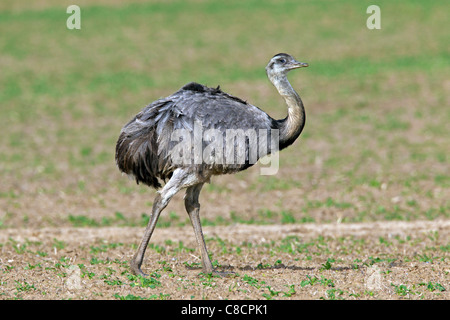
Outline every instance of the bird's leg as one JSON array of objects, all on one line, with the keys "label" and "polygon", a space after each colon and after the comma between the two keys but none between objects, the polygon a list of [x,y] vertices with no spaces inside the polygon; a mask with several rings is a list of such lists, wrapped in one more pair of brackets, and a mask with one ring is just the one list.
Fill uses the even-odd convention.
[{"label": "bird's leg", "polygon": [[158,219],[161,212],[167,205],[172,197],[182,188],[188,186],[186,185],[189,175],[185,172],[176,170],[172,177],[156,197],[152,209],[152,213],[140,244],[136,253],[130,262],[131,272],[136,275],[147,276],[142,272],[141,267],[146,249],[156,225]]},{"label": "bird's leg", "polygon": [[219,272],[215,271],[213,267],[210,259],[208,253],[201,226],[200,217],[199,218],[200,205],[198,200],[201,189],[202,189],[203,183],[199,183],[199,184],[189,187],[186,192],[185,199],[185,206],[192,224],[196,238],[199,249],[200,248],[202,263],[202,268],[204,273],[217,275],[222,276],[226,276],[231,275],[234,273]]},{"label": "bird's leg", "polygon": [[197,242],[200,249],[202,262],[203,272],[206,273],[213,273],[214,270],[208,254],[201,226],[199,215],[200,205],[198,199],[203,183],[193,186],[189,187],[186,192],[185,199],[185,206],[193,227]]},{"label": "bird's leg", "polygon": [[131,271],[134,275],[148,276],[142,272],[141,267],[146,249],[151,237],[162,209],[165,209],[162,205],[162,201],[161,194],[158,194],[155,199],[152,210],[152,213],[150,219],[146,228],[142,239],[137,251],[132,259],[130,263]]}]

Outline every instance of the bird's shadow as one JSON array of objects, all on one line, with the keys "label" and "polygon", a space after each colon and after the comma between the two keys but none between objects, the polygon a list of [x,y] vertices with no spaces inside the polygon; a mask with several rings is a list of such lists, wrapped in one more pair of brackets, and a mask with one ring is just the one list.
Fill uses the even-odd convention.
[{"label": "bird's shadow", "polygon": [[[237,267],[230,265],[221,265],[216,269],[219,271],[246,271],[269,270],[285,269],[292,270],[299,270],[308,271],[315,270],[321,268],[309,267],[304,267],[293,265],[289,265],[287,266],[283,264],[276,264],[278,265],[262,266],[253,266],[249,265]],[[188,270],[202,270],[202,266],[196,267],[198,266],[184,266]],[[346,267],[340,267],[336,268],[331,268],[331,270],[336,270],[336,271],[340,270],[351,269]]]}]

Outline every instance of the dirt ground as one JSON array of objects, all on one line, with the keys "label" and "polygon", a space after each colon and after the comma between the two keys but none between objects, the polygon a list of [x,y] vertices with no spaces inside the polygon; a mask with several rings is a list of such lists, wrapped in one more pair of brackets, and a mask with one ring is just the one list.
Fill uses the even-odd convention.
[{"label": "dirt ground", "polygon": [[[450,234],[450,220],[439,221],[383,222],[348,224],[307,224],[258,226],[254,225],[238,225],[203,228],[213,260],[220,262],[219,270],[234,271],[234,276],[221,278],[202,276],[194,237],[191,226],[163,228],[155,230],[143,267],[144,272],[150,273],[155,285],[146,285],[129,274],[127,262],[133,254],[143,230],[136,227],[11,229],[1,230],[1,299],[123,299],[127,298],[154,299],[259,299],[449,299],[449,281],[448,248],[443,254],[437,252],[445,246]],[[310,250],[290,252],[281,249],[283,243],[298,248],[300,243]]]}]

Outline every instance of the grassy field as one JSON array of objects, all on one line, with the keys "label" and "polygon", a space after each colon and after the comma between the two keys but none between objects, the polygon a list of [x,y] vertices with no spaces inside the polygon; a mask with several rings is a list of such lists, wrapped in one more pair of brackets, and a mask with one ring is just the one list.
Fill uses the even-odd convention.
[{"label": "grassy field", "polygon": [[[81,9],[81,30],[67,30],[67,4],[60,1],[4,1],[0,5],[0,225],[0,299],[221,299],[373,299],[448,299],[449,290],[450,146],[450,35],[447,30],[449,5],[446,1],[275,1],[127,1],[77,1]],[[239,273],[234,280],[198,277],[198,255],[191,227],[180,194],[174,198],[161,217],[143,269],[153,275],[148,281],[131,276],[127,266],[147,222],[155,192],[122,176],[114,164],[114,146],[122,126],[145,105],[193,81],[216,86],[265,110],[274,118],[285,118],[287,108],[267,79],[263,67],[278,52],[288,52],[311,67],[290,73],[289,79],[305,103],[307,114],[306,128],[296,144],[280,153],[280,170],[275,176],[260,176],[257,166],[237,175],[218,177],[201,192],[202,218],[214,262]],[[381,7],[381,30],[368,30],[366,8],[373,3]],[[380,275],[386,285],[366,286],[370,274]],[[68,280],[74,272],[81,281],[69,291]],[[237,237],[230,236],[235,228],[243,231]]]}]

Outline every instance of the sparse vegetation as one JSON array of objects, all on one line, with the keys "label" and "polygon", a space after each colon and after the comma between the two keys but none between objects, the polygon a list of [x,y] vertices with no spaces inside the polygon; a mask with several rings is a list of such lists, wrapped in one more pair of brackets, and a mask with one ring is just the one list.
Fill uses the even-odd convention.
[{"label": "sparse vegetation", "polygon": [[[62,290],[64,298],[92,298],[99,293],[97,298],[126,300],[137,299],[191,299],[191,292],[201,292],[201,296],[194,294],[194,298],[213,299],[226,296],[230,299],[246,296],[255,299],[303,299],[308,297],[318,299],[384,299],[388,298],[439,299],[447,297],[448,293],[446,286],[448,274],[444,267],[448,264],[447,247],[440,242],[441,236],[434,232],[393,238],[389,245],[389,253],[385,251],[387,244],[375,235],[365,234],[361,236],[351,235],[351,228],[348,236],[324,238],[316,232],[303,234],[302,238],[258,231],[256,241],[241,242],[237,239],[207,238],[208,246],[213,254],[212,260],[233,257],[229,264],[215,266],[234,272],[234,276],[224,278],[201,273],[201,265],[194,249],[195,241],[192,236],[187,243],[170,238],[167,232],[156,239],[149,261],[149,276],[145,278],[130,274],[128,264],[129,250],[135,244],[131,239],[125,242],[112,242],[102,238],[95,241],[80,240],[76,234],[56,251],[54,235],[39,234],[40,241],[20,240],[0,243],[4,256],[17,257],[2,265],[1,297],[9,299],[52,298],[56,290]],[[48,280],[41,282],[35,275],[42,275]],[[185,229],[180,236],[190,234]],[[414,251],[419,250],[424,253],[419,256]],[[81,229],[76,233],[83,234],[85,229]],[[380,252],[376,257],[371,252]],[[17,246],[25,250],[16,251]],[[35,254],[46,251],[46,255]],[[119,258],[126,252],[126,258]],[[262,240],[267,236],[271,241]],[[86,291],[88,287],[96,290]],[[100,228],[96,234],[101,234]],[[363,259],[354,257],[369,257]]]}]

